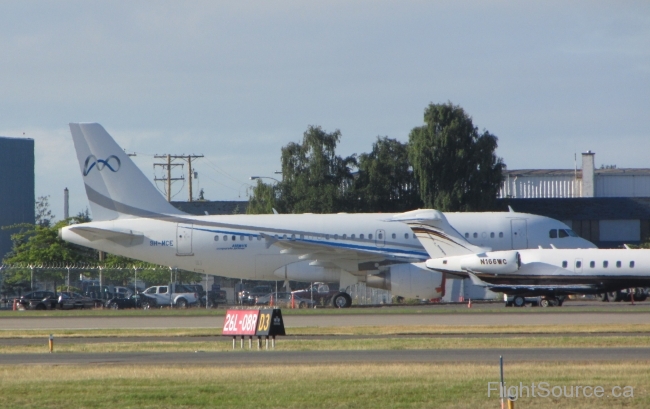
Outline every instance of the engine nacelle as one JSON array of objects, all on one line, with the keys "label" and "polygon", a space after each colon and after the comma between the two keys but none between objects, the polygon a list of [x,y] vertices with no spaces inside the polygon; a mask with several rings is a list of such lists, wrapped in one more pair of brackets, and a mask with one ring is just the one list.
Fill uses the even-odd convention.
[{"label": "engine nacelle", "polygon": [[399,296],[406,298],[423,299],[429,299],[440,298],[444,296],[445,284],[444,274],[427,269],[424,263],[415,263],[411,264],[400,264],[390,266],[388,270],[379,274],[366,277],[366,283],[367,287],[383,289],[391,291],[392,295]]},{"label": "engine nacelle", "polygon": [[339,282],[341,275],[339,269],[330,269],[317,266],[312,266],[309,261],[301,261],[281,267],[274,272],[274,274],[278,279],[287,280],[292,280],[306,282]]},{"label": "engine nacelle", "polygon": [[513,273],[519,270],[521,263],[519,252],[515,251],[497,251],[463,257],[460,263],[461,269],[466,270],[485,273],[500,274],[504,274]]}]

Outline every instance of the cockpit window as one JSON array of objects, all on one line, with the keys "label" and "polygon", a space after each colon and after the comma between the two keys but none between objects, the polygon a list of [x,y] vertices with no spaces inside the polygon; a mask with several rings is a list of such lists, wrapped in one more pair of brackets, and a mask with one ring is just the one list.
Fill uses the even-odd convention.
[{"label": "cockpit window", "polygon": [[557,229],[551,229],[549,232],[549,238],[557,238]]},{"label": "cockpit window", "polygon": [[559,232],[559,238],[564,238],[569,236],[569,235],[565,229],[560,229]]}]

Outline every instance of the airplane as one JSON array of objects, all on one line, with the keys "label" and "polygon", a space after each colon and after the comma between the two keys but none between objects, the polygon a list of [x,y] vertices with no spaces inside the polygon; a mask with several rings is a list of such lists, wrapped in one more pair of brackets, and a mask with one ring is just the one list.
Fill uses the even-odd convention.
[{"label": "airplane", "polygon": [[524,306],[526,296],[542,296],[543,305],[561,305],[561,296],[573,294],[607,294],[612,300],[621,299],[623,289],[650,287],[650,249],[601,249],[593,248],[581,249],[539,248],[496,251],[470,243],[449,225],[444,214],[435,210],[418,210],[399,215],[394,218],[408,225],[428,252],[430,258],[425,263],[426,268],[450,275],[470,276],[473,284],[488,288],[492,291],[515,296],[512,303],[516,306]]},{"label": "airplane", "polygon": [[[424,262],[429,256],[408,227],[385,214],[287,214],[241,215],[189,215],[173,207],[137,167],[102,126],[96,123],[70,123],[70,129],[93,218],[92,222],[66,226],[59,231],[59,236],[66,241],[121,256],[200,273],[227,277],[256,280],[290,280],[310,282],[338,282],[342,291],[331,300],[336,307],[350,307],[352,298],[343,290],[359,282],[365,282],[368,287],[384,289],[404,298],[431,299],[444,296],[445,275],[427,269]],[[562,248],[595,247],[592,243],[579,237],[565,224],[547,217],[515,212],[477,213],[446,213],[447,217],[455,228],[463,232],[467,240],[478,246],[501,250],[554,245]]]}]

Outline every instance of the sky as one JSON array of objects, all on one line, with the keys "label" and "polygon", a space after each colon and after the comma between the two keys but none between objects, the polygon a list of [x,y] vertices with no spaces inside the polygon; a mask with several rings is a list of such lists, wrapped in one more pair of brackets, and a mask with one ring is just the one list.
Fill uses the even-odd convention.
[{"label": "sky", "polygon": [[[253,175],[280,178],[280,149],[289,142],[300,142],[307,127],[314,124],[329,132],[339,129],[343,135],[337,151],[340,156],[369,152],[378,135],[406,142],[411,128],[423,125],[423,113],[428,104],[451,102],[462,107],[473,119],[475,126],[499,137],[498,154],[510,169],[573,169],[575,155],[588,150],[596,152],[596,165],[615,165],[620,168],[650,168],[650,2],[644,1],[379,1],[100,1],[0,1],[0,135],[35,139],[36,196],[49,195],[51,207],[58,220],[63,216],[63,188],[70,189],[70,213],[74,215],[88,206],[68,126],[70,122],[100,122],[133,158],[146,175],[154,179],[154,154],[203,154],[192,164],[199,176],[194,182],[194,192],[204,189],[206,200],[246,200]],[[187,187],[178,182],[173,186],[174,200],[188,200]]]}]

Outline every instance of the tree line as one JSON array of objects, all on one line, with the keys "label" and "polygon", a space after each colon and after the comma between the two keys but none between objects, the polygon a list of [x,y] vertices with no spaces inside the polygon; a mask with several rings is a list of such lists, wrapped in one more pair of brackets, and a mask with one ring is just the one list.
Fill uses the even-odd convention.
[{"label": "tree line", "polygon": [[336,148],[342,137],[340,130],[328,132],[317,126],[309,126],[303,136],[302,142],[292,142],[281,148],[282,180],[277,183],[265,183],[259,178],[253,189],[247,210],[250,214],[271,213],[274,209],[281,213],[400,212],[424,207],[447,211],[481,211],[493,209],[503,177],[504,163],[496,154],[498,138],[486,130],[479,132],[472,119],[461,107],[448,102],[444,104],[430,104],[424,111],[424,125],[412,128],[407,144],[383,135],[373,143],[371,152],[344,157],[337,155]]}]

